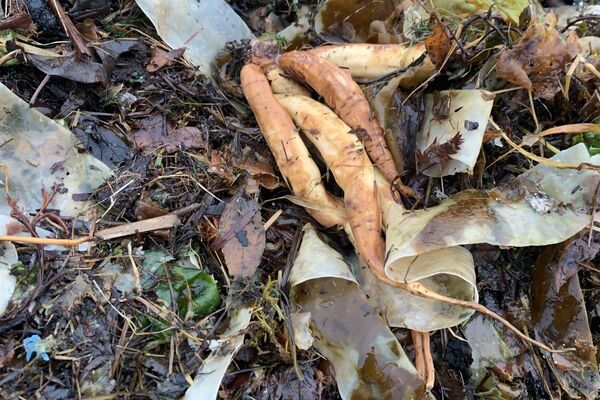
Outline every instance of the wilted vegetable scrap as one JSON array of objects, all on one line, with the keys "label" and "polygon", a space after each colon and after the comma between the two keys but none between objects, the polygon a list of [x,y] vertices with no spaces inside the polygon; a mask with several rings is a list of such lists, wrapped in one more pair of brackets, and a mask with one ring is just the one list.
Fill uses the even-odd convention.
[{"label": "wilted vegetable scrap", "polygon": [[308,139],[318,150],[340,186],[344,191],[344,203],[358,252],[370,267],[381,263],[383,259],[384,242],[382,235],[382,215],[375,184],[374,169],[361,143],[356,136],[350,134],[350,128],[332,111],[327,107],[309,97],[303,96],[287,95],[289,96],[278,96],[277,99],[293,118],[295,122],[303,131]]},{"label": "wilted vegetable scrap", "polygon": [[[0,371],[11,378],[0,378],[0,398],[95,398],[146,394],[163,399],[203,400],[249,398],[297,399],[566,398],[596,399],[600,385],[594,342],[600,314],[597,265],[600,193],[599,121],[600,115],[600,24],[596,5],[542,10],[547,1],[507,0],[396,0],[192,1],[140,0],[129,2],[77,0],[53,4],[60,19],[41,1],[3,1],[0,25],[13,29],[0,32],[0,143],[0,286]],[[74,136],[16,99],[13,93],[73,130]],[[52,358],[52,375],[43,360],[24,361],[36,354]],[[35,348],[47,338],[56,347]]]},{"label": "wilted vegetable scrap", "polygon": [[525,0],[501,0],[497,1],[489,0],[432,0],[425,5],[428,6],[433,6],[433,10],[444,15],[453,16],[469,16],[488,12],[489,10],[497,11],[509,22],[516,24],[519,22],[519,17],[525,8],[529,7],[529,1]]},{"label": "wilted vegetable scrap", "polygon": [[[400,209],[392,209],[387,233],[388,267],[394,263],[396,259],[451,246],[476,243],[487,243],[503,246],[524,246],[545,245],[561,242],[571,237],[591,223],[593,201],[600,179],[600,172],[591,170],[560,169],[539,164],[505,184],[485,192],[474,190],[466,190],[427,210],[405,213]],[[597,164],[598,156],[591,158],[585,146],[581,143],[559,153],[549,160],[576,164],[585,163]]]},{"label": "wilted vegetable scrap", "polygon": [[[392,332],[371,307],[366,297],[356,284],[348,266],[341,255],[323,242],[311,225],[305,225],[303,241],[291,272],[292,297],[304,312],[309,312],[311,317],[310,328],[315,340],[313,345],[330,360],[335,371],[338,388],[343,399],[360,398],[379,398],[402,399],[420,398],[424,391],[424,384]],[[356,310],[362,310],[357,315]]]},{"label": "wilted vegetable scrap", "polygon": [[400,74],[410,70],[414,70],[411,82],[405,82],[403,87],[415,86],[427,79],[433,72],[435,67],[429,57],[423,44],[417,44],[410,46],[398,44],[381,45],[377,44],[355,43],[355,44],[319,46],[306,52],[310,53],[329,61],[342,68],[348,70],[353,78],[359,80],[374,80],[396,73]]},{"label": "wilted vegetable scrap", "polygon": [[334,38],[338,40],[363,42],[367,40],[370,30],[370,26],[373,21],[385,20],[394,10],[394,2],[386,0],[377,3],[371,2],[366,3],[360,0],[325,0],[321,6],[315,17],[314,27],[317,34],[330,38]]},{"label": "wilted vegetable scrap", "polygon": [[74,135],[65,128],[31,108],[5,86],[0,84],[0,144],[0,159],[3,166],[0,172],[4,188],[0,192],[0,215],[10,216],[11,210],[8,201],[8,196],[18,201],[17,206],[26,212],[35,212],[43,202],[42,188],[49,192],[55,187],[59,189],[48,206],[59,211],[61,216],[74,217],[84,212],[90,204],[87,199],[111,174],[109,167],[89,154],[79,152],[76,147],[77,141]]},{"label": "wilted vegetable scrap", "polygon": [[[324,97],[325,101],[340,117],[343,121],[351,127],[362,142],[373,163],[378,166],[386,178],[392,182],[396,181],[399,176],[391,155],[386,146],[383,136],[383,132],[376,119],[373,118],[369,105],[359,86],[352,79],[349,73],[330,62],[305,52],[294,51],[283,54],[280,59],[280,65],[284,70],[297,79],[308,84],[318,93]],[[410,190],[405,188],[405,194],[409,194]]]},{"label": "wilted vegetable scrap", "polygon": [[533,288],[532,299],[532,318],[535,328],[536,337],[552,344],[556,348],[570,348],[574,351],[550,355],[547,364],[554,374],[567,394],[573,398],[581,396],[587,399],[597,399],[600,388],[600,376],[596,359],[596,348],[594,344],[577,270],[584,262],[594,259],[598,252],[599,247],[598,243],[588,243],[588,235],[581,235],[561,244],[546,247],[536,261],[534,277],[537,283]]},{"label": "wilted vegetable scrap", "polygon": [[436,92],[425,97],[425,113],[423,123],[416,139],[416,157],[417,169],[426,175],[437,177],[463,172],[472,173],[480,151],[483,137],[492,108],[494,99],[493,94],[479,90],[461,90]]},{"label": "wilted vegetable scrap", "polygon": [[[242,87],[249,104],[255,115],[262,132],[274,156],[280,171],[294,194],[302,199],[320,206],[336,209],[340,203],[326,191],[321,180],[320,173],[298,133],[291,118],[282,106],[278,103],[271,90],[269,83],[258,65],[248,64],[243,67],[241,74]],[[342,225],[344,221],[334,214],[309,209],[308,211],[324,226]]]}]

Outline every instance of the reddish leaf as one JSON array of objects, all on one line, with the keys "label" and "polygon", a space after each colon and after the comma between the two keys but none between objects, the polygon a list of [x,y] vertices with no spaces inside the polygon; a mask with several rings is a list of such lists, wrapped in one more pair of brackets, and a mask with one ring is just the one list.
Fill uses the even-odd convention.
[{"label": "reddish leaf", "polygon": [[461,134],[457,133],[450,141],[440,144],[437,143],[437,138],[427,147],[422,154],[418,149],[416,152],[416,158],[417,168],[419,171],[423,171],[434,165],[439,165],[443,168],[450,159],[450,156],[457,153],[463,141]]},{"label": "reddish leaf", "polygon": [[94,41],[99,39],[98,29],[94,22],[91,18],[87,18],[82,22],[77,24],[76,27],[78,32],[87,40]]},{"label": "reddish leaf", "polygon": [[279,180],[271,166],[265,163],[248,158],[247,158],[239,164],[238,167],[246,171],[250,175],[256,179],[257,179],[260,185],[270,190],[272,190],[279,187]]},{"label": "reddish leaf", "polygon": [[157,47],[152,49],[151,54],[151,59],[145,69],[149,72],[155,72],[164,67],[172,64],[173,60],[181,58],[185,52],[185,48],[181,48],[177,49],[167,52]]},{"label": "reddish leaf", "polygon": [[211,247],[215,249],[221,248],[230,274],[235,277],[244,277],[251,276],[255,271],[260,263],[266,242],[264,229],[260,212],[260,207],[256,200],[244,198],[242,190],[238,192],[226,206],[220,220],[217,238]]},{"label": "reddish leaf", "polygon": [[199,149],[204,147],[206,143],[204,134],[197,127],[185,127],[172,130],[165,117],[161,115],[152,115],[140,121],[140,127],[134,133],[134,141],[137,147],[143,150],[147,153],[151,153],[163,145],[168,153],[173,153],[180,149],[186,150],[191,149]]},{"label": "reddish leaf", "polygon": [[434,27],[432,35],[426,38],[424,42],[428,54],[435,65],[440,65],[445,58],[449,51],[451,47],[451,42],[445,26],[439,20]]}]

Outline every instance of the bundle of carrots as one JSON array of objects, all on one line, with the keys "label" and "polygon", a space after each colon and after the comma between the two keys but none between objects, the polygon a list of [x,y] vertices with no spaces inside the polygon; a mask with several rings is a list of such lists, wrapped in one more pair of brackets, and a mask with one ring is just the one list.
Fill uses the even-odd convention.
[{"label": "bundle of carrots", "polygon": [[[377,192],[390,190],[390,184],[382,182],[381,187],[376,187],[375,168],[379,170],[387,180],[405,196],[414,196],[413,192],[400,181],[401,174],[397,169],[385,142],[382,128],[372,113],[368,102],[360,87],[353,78],[375,78],[407,68],[416,60],[427,63],[433,73],[432,61],[421,59],[425,53],[423,46],[350,44],[326,46],[305,51],[292,51],[277,57],[255,57],[241,71],[242,89],[276,161],[279,168],[294,195],[313,205],[307,211],[325,227],[344,226],[353,240],[359,255],[377,276],[384,277],[384,240],[382,234],[382,212]],[[341,208],[342,202],[328,193],[321,180],[321,172],[313,160],[296,127],[301,129],[305,137],[318,151],[344,193],[343,205],[347,216],[347,222],[337,214],[324,211],[330,208]],[[313,89],[327,105],[312,99],[304,83]]]},{"label": "bundle of carrots", "polygon": [[[359,256],[378,279],[389,285],[402,288],[415,295],[470,308],[496,319],[508,327],[524,340],[534,343],[548,351],[552,349],[526,336],[503,318],[477,303],[450,298],[433,292],[418,283],[399,282],[391,280],[384,271],[385,240],[382,219],[393,200],[391,189],[396,188],[402,196],[415,196],[411,189],[403,185],[383,135],[383,130],[373,114],[366,98],[355,79],[376,79],[404,71],[409,72],[409,85],[417,86],[434,73],[435,66],[428,55],[424,45],[400,45],[348,44],[325,46],[304,51],[293,51],[279,55],[265,56],[263,51],[255,52],[241,72],[242,90],[281,172],[293,194],[309,205],[307,212],[324,227],[340,226],[346,230]],[[417,354],[417,367],[430,389],[433,385],[434,374],[429,347],[429,333],[412,332]],[[343,202],[330,194],[326,189],[321,179],[322,174],[299,133],[298,128],[304,133],[304,137],[314,145],[344,193]],[[308,87],[319,95],[327,105],[313,99]],[[332,212],[327,211],[344,207],[346,213]]]},{"label": "bundle of carrots", "polygon": [[[274,57],[257,56],[241,70],[241,80],[243,92],[282,174],[294,195],[315,206],[306,209],[324,227],[343,226],[354,244],[358,254],[376,276],[390,285],[399,286],[403,285],[388,279],[384,271],[384,243],[381,205],[389,206],[391,182],[403,196],[414,196],[413,192],[400,181],[401,174],[397,169],[384,139],[382,128],[373,115],[366,97],[353,77],[371,79],[383,76],[408,67],[417,60],[433,73],[434,66],[429,59],[423,60],[424,50],[422,46],[353,44],[337,46],[326,46],[306,51],[291,51],[280,56],[277,63]],[[321,172],[311,156],[299,133],[297,127],[304,133],[304,137],[314,145],[344,193],[343,202],[328,193],[321,179]],[[430,368],[419,366],[425,380],[432,386],[433,373]],[[310,93],[303,84],[307,85],[325,100],[326,106],[310,97]],[[347,219],[326,209],[345,207]],[[428,333],[415,333],[417,337],[428,342]]]}]

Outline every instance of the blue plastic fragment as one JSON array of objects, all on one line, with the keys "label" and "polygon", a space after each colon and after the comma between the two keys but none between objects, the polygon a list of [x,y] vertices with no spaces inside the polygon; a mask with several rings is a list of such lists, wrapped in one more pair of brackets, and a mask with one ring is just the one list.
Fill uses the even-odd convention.
[{"label": "blue plastic fragment", "polygon": [[23,340],[23,344],[26,354],[26,360],[30,362],[33,353],[36,353],[38,357],[45,361],[49,361],[49,357],[47,353],[37,351],[39,350],[38,345],[40,344],[41,340],[40,336],[36,335],[31,336]]}]

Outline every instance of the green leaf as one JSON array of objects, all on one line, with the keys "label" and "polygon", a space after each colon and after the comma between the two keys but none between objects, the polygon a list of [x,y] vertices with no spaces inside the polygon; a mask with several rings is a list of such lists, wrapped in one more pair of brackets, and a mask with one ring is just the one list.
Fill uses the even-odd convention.
[{"label": "green leaf", "polygon": [[165,252],[161,250],[149,250],[145,252],[145,257],[143,263],[143,269],[141,279],[142,288],[146,289],[156,280],[157,276],[164,274],[164,264],[175,259],[172,256]]},{"label": "green leaf", "polygon": [[191,293],[189,293],[187,287],[181,289],[179,299],[179,309],[181,313],[186,314],[189,308],[193,317],[200,316],[200,317],[208,315],[217,309],[221,303],[221,300],[216,282],[211,275],[203,271],[199,271],[194,278],[187,281]]}]

